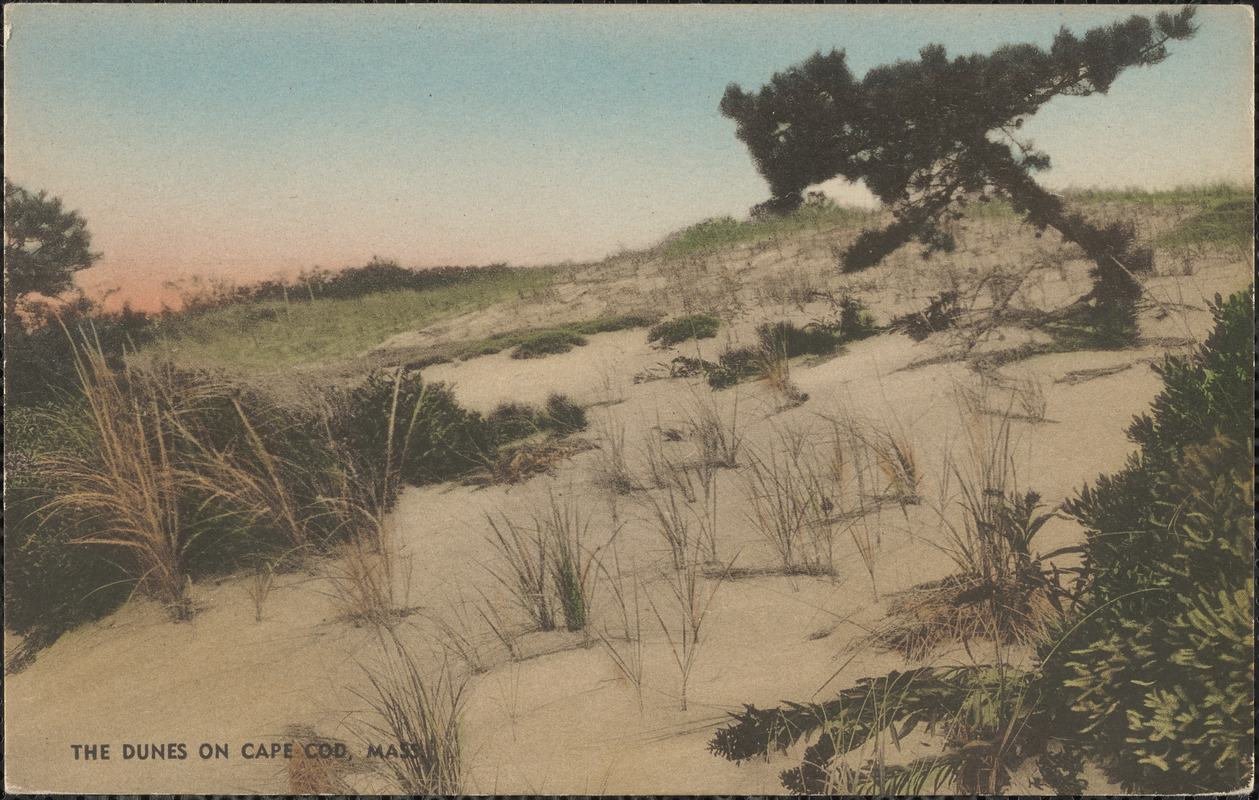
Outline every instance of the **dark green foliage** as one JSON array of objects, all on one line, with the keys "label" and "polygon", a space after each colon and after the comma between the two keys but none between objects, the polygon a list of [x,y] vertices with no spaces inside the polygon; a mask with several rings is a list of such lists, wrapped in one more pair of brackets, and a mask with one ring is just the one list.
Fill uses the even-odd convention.
[{"label": "dark green foliage", "polygon": [[[334,434],[374,486],[385,486],[386,465],[395,472],[402,484],[421,485],[457,480],[491,466],[504,445],[542,433],[568,435],[586,427],[585,411],[562,395],[551,395],[543,411],[521,404],[502,404],[487,417],[459,406],[448,386],[440,383],[426,383],[418,372],[404,374],[375,373],[351,395],[333,423]],[[392,439],[389,432],[389,419],[394,419]],[[394,493],[401,485],[391,480],[391,487]],[[395,497],[388,497],[385,505],[391,505]]]},{"label": "dark green foliage", "polygon": [[846,297],[840,300],[838,318],[832,322],[812,322],[801,328],[787,322],[759,325],[757,331],[762,350],[766,353],[788,358],[806,355],[826,355],[832,353],[844,344],[872,336],[878,329],[872,317],[858,301]]},{"label": "dark green foliage", "polygon": [[[814,740],[804,751],[800,766],[781,772],[782,785],[796,794],[913,794],[936,791],[952,781],[962,793],[998,793],[1008,781],[1007,764],[1016,763],[1021,754],[1020,745],[1008,732],[1035,723],[1038,713],[1038,676],[1034,672],[992,667],[968,667],[947,669],[922,668],[859,681],[855,687],[841,691],[835,699],[821,703],[795,704],[764,710],[749,706],[733,716],[736,722],[718,731],[708,745],[712,753],[736,762],[781,752],[800,741]],[[832,759],[858,748],[880,734],[889,733],[899,742],[920,726],[939,729],[947,735],[951,752],[937,758],[920,760],[900,767],[869,763],[853,774],[838,775]]]},{"label": "dark green foliage", "polygon": [[568,435],[582,430],[587,426],[586,411],[563,395],[553,394],[548,399],[545,410],[539,411],[536,407],[519,403],[505,403],[498,406],[486,419],[495,442],[499,446],[540,434],[549,433]]},{"label": "dark green foliage", "polygon": [[[279,408],[255,390],[230,384],[218,375],[158,363],[147,370],[118,370],[129,408],[143,409],[152,449],[165,452],[166,471],[136,477],[168,482],[175,497],[180,573],[196,578],[227,573],[263,561],[274,564],[301,549],[319,550],[349,534],[344,509],[332,500],[345,479],[336,453],[313,420],[295,419],[292,411]],[[6,626],[45,644],[79,623],[103,616],[118,607],[139,585],[131,547],[83,541],[110,537],[119,520],[55,501],[77,490],[87,474],[104,472],[102,436],[81,393],[35,408],[9,409],[6,414],[6,509],[5,582]]]},{"label": "dark green foliage", "polygon": [[21,325],[13,313],[20,298],[33,292],[53,297],[72,288],[75,272],[91,267],[101,254],[92,252],[86,222],[77,212],[63,210],[60,198],[49,198],[45,192],[32,193],[5,178],[4,183],[4,280],[5,310],[10,326]]},{"label": "dark green foliage", "polygon": [[1067,352],[1097,350],[1120,350],[1135,345],[1139,337],[1135,310],[1130,305],[1112,303],[1093,305],[1079,305],[1043,325],[1044,330],[1053,336],[1054,342],[1047,350],[1054,352]]},{"label": "dark green foliage", "polygon": [[584,409],[571,401],[564,395],[553,394],[547,400],[546,411],[542,424],[545,429],[553,431],[561,435],[567,435],[583,430],[587,425],[587,419]]},{"label": "dark green foliage", "polygon": [[[103,313],[89,304],[87,308],[74,307],[61,311],[67,327],[54,323],[27,331],[10,328],[5,334],[4,353],[6,378],[4,390],[6,406],[32,406],[56,401],[78,391],[79,381],[74,368],[73,340],[89,341],[98,346],[112,362],[152,341],[156,335],[158,323],[143,313],[134,311],[129,306],[116,313]],[[92,314],[91,319],[84,319],[80,314]]]},{"label": "dark green foliage", "polygon": [[1037,228],[1054,227],[1068,240],[1079,244],[1095,262],[1093,299],[1101,303],[1133,301],[1139,288],[1131,275],[1147,268],[1148,252],[1132,246],[1131,231],[1119,226],[1098,228],[1077,214],[1068,215],[1061,199],[1042,189],[1030,176],[1049,167],[1049,157],[1016,137],[1023,122],[1056,96],[1105,94],[1118,75],[1129,67],[1154,65],[1168,57],[1166,43],[1194,36],[1193,7],[1175,13],[1161,12],[1152,20],[1141,16],[1090,30],[1081,38],[1062,28],[1049,51],[1030,44],[1001,46],[989,55],[962,56],[949,60],[942,45],[924,46],[917,61],[900,61],[872,69],[859,81],[848,68],[844,51],[816,55],[774,77],[758,92],[750,94],[730,84],[719,106],[722,114],[736,121],[736,134],[769,184],[772,198],[760,207],[770,213],[787,213],[800,205],[807,187],[838,176],[863,183],[893,210],[896,220],[886,231],[864,233],[846,254],[846,270],[868,267],[914,237],[933,250],[952,250],[951,224],[968,200],[1007,199]]},{"label": "dark green foliage", "polygon": [[1128,790],[1188,793],[1231,791],[1245,785],[1250,775],[1253,746],[1253,525],[1251,448],[1253,417],[1253,309],[1249,293],[1240,293],[1216,305],[1217,328],[1194,359],[1169,358],[1157,368],[1166,385],[1149,414],[1136,418],[1128,433],[1141,448],[1125,469],[1086,488],[1066,508],[1087,527],[1092,576],[1079,620],[1064,623],[1062,635],[1046,651],[1045,676],[1062,691],[1067,708],[1058,725],[1077,732],[1078,746],[1103,758],[1109,774]]},{"label": "dark green foliage", "polygon": [[334,273],[318,269],[302,273],[295,281],[267,280],[243,286],[216,286],[206,292],[189,294],[183,298],[183,312],[188,313],[200,312],[236,303],[281,300],[292,303],[301,303],[323,298],[345,300],[396,290],[429,291],[456,286],[510,273],[515,269],[505,264],[496,264],[482,267],[462,266],[446,266],[420,269],[404,268],[391,260],[374,258],[368,264]]},{"label": "dark green foliage", "polygon": [[38,468],[41,459],[73,444],[74,437],[64,427],[45,424],[52,409],[7,409],[5,413],[4,615],[6,628],[34,637],[42,646],[76,625],[99,618],[121,605],[135,588],[135,582],[120,565],[113,562],[101,551],[73,545],[72,541],[88,529],[85,519],[65,517],[49,522],[39,512],[49,499],[65,488]]},{"label": "dark green foliage", "polygon": [[466,345],[455,354],[461,359],[497,353],[513,347],[512,358],[533,358],[566,352],[577,346],[584,346],[587,342],[587,336],[649,325],[651,321],[644,317],[628,315],[597,318],[545,328],[498,335]]},{"label": "dark green foliage", "polygon": [[569,330],[549,330],[538,332],[522,337],[510,356],[515,359],[536,358],[567,352],[576,346],[585,346],[588,342],[584,336]]},{"label": "dark green foliage", "polygon": [[923,341],[932,333],[947,329],[954,325],[959,314],[958,293],[954,291],[947,291],[938,296],[932,296],[926,310],[901,317],[893,321],[893,327],[901,327],[914,341]]},{"label": "dark green foliage", "polygon": [[663,346],[669,346],[692,339],[714,338],[722,323],[720,319],[704,312],[681,317],[675,320],[660,323],[651,328],[648,335],[648,342],[658,342]]},{"label": "dark green foliage", "polygon": [[718,363],[705,362],[708,384],[715,389],[727,388],[761,372],[767,355],[762,351],[749,348],[738,348],[721,354]]},{"label": "dark green foliage", "polygon": [[[352,393],[347,409],[333,421],[335,436],[361,461],[361,468],[372,477],[372,485],[385,486],[387,473],[393,469],[404,484],[421,485],[454,480],[491,463],[497,449],[493,428],[477,413],[461,408],[449,388],[442,383],[426,383],[418,372],[401,375],[376,372]],[[394,498],[389,496],[384,504],[391,506]]]},{"label": "dark green foliage", "polygon": [[829,321],[812,322],[802,327],[786,322],[759,325],[757,331],[760,345],[755,348],[738,348],[721,353],[717,364],[703,360],[697,364],[705,370],[708,384],[715,389],[727,388],[757,375],[763,375],[769,366],[785,359],[808,355],[829,355],[845,344],[872,336],[879,331],[873,317],[858,300],[844,296],[837,304],[837,314]]}]

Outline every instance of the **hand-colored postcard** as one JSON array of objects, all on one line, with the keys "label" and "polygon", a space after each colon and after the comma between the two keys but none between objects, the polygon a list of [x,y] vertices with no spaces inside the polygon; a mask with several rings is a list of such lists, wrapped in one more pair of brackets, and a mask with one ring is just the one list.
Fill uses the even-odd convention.
[{"label": "hand-colored postcard", "polygon": [[10,792],[116,794],[1187,794],[1245,792],[1254,779],[1253,302],[1253,12],[1246,6],[475,6],[7,4],[4,17],[4,780]]}]

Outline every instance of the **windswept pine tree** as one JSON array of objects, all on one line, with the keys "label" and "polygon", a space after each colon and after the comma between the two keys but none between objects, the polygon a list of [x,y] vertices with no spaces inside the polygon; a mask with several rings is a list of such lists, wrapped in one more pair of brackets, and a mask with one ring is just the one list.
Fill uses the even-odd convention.
[{"label": "windswept pine tree", "polygon": [[896,220],[888,229],[863,235],[843,256],[846,271],[869,267],[915,237],[934,251],[953,249],[949,225],[967,202],[1006,198],[1040,230],[1051,227],[1082,248],[1094,264],[1094,288],[1088,299],[1100,302],[1132,302],[1141,291],[1134,275],[1152,268],[1152,252],[1135,245],[1132,227],[1122,224],[1100,227],[1067,209],[1062,199],[1040,187],[1032,175],[1049,167],[1050,157],[1019,137],[1022,123],[1055,97],[1104,94],[1127,67],[1156,65],[1168,57],[1167,43],[1194,36],[1194,6],[1175,12],[1161,12],[1152,20],[1143,16],[1089,30],[1080,38],[1063,27],[1048,50],[1031,44],[1004,45],[991,53],[948,58],[944,46],[931,44],[920,51],[920,59],[875,67],[858,81],[847,66],[845,51],[818,54],[774,77],[759,92],[749,93],[732,83],[720,103],[721,113],[737,122],[736,136],[747,145],[758,170],[768,180],[772,197],[758,208],[771,213],[791,212],[802,202],[805,187],[839,176],[862,182],[893,210]]}]

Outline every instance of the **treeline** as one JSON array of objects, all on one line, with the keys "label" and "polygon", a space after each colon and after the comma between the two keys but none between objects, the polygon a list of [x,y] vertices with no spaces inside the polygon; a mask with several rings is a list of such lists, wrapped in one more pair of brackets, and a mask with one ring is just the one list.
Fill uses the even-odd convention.
[{"label": "treeline", "polygon": [[216,285],[189,292],[181,297],[183,313],[195,313],[236,303],[282,300],[288,302],[312,301],[318,299],[348,300],[386,291],[406,290],[423,291],[460,285],[476,279],[509,273],[516,269],[504,263],[482,266],[448,266],[420,269],[402,267],[392,260],[373,258],[367,265],[335,272],[316,267],[302,272],[293,280],[271,279],[248,285]]}]

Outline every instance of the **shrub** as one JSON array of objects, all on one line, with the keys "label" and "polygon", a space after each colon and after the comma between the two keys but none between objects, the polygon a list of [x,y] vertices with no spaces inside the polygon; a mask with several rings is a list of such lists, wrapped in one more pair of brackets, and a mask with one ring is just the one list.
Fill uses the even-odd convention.
[{"label": "shrub", "polygon": [[461,359],[497,353],[514,347],[512,358],[533,358],[566,352],[577,346],[584,346],[587,342],[586,336],[644,326],[650,322],[647,318],[633,315],[622,315],[597,318],[540,329],[529,330],[497,335],[465,345],[455,354]]},{"label": "shrub", "polygon": [[719,364],[708,366],[707,373],[707,382],[714,389],[728,388],[760,372],[766,357],[763,352],[749,348],[740,348],[723,353],[719,358]]},{"label": "shrub", "polygon": [[699,313],[681,317],[675,320],[660,323],[650,329],[648,337],[649,342],[659,342],[663,346],[670,346],[691,339],[713,338],[722,323],[720,319],[709,314]]},{"label": "shrub", "polygon": [[[389,374],[377,371],[351,393],[347,407],[334,419],[334,430],[349,452],[355,454],[374,485],[384,485],[389,470],[396,469],[400,481],[418,485],[454,480],[489,464],[496,452],[497,445],[492,428],[479,414],[460,407],[449,388],[440,383],[426,383],[419,373]],[[386,498],[385,507],[392,505],[396,485]]]},{"label": "shrub", "polygon": [[568,435],[585,429],[587,425],[587,417],[584,409],[571,401],[564,395],[553,394],[548,397],[545,415],[542,419],[542,426],[561,435]]},{"label": "shrub", "polygon": [[1136,418],[1128,433],[1141,448],[1122,472],[1086,487],[1066,508],[1086,526],[1093,571],[1079,620],[1064,622],[1059,642],[1045,648],[1045,669],[1068,706],[1061,727],[1076,732],[1075,744],[1101,757],[1109,775],[1129,790],[1179,793],[1229,791],[1244,785],[1251,775],[1253,744],[1253,537],[1251,491],[1253,308],[1248,291],[1215,303],[1216,329],[1192,359],[1167,358],[1157,369],[1166,385],[1149,414]]},{"label": "shrub", "polygon": [[588,343],[585,337],[572,331],[559,329],[542,331],[523,337],[510,356],[515,359],[536,358],[567,352],[576,346],[584,346]]},{"label": "shrub", "polygon": [[[801,765],[780,773],[781,784],[794,794],[913,795],[936,792],[951,782],[964,794],[1000,793],[1022,754],[1015,732],[1037,725],[1037,674],[1006,667],[967,667],[948,669],[923,668],[860,680],[831,701],[761,709],[749,705],[733,715],[735,722],[718,731],[708,745],[711,753],[738,762],[782,751],[802,740],[814,740],[804,751]],[[855,769],[839,758],[872,743],[880,737],[889,737],[899,744],[920,725],[946,734],[948,751],[901,766],[887,765],[880,756],[866,761]]]}]

